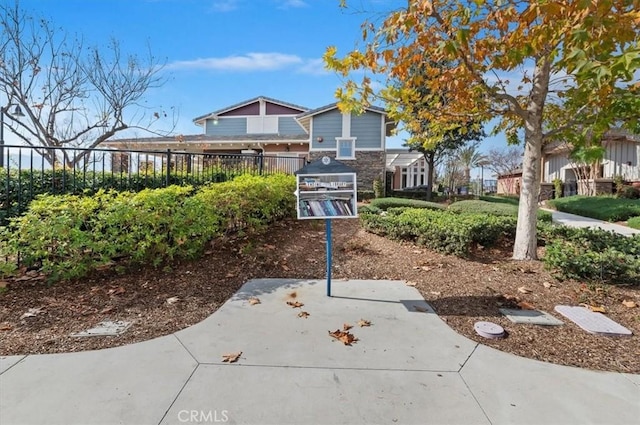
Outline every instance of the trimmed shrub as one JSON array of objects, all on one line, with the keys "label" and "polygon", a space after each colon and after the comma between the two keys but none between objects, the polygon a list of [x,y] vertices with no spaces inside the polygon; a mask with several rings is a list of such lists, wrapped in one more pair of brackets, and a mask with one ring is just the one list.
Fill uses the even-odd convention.
[{"label": "trimmed shrub", "polygon": [[617,197],[627,199],[640,199],[640,189],[637,188],[629,185],[623,185],[619,191],[617,193]]},{"label": "trimmed shrub", "polygon": [[377,198],[371,201],[371,206],[374,206],[383,210],[387,210],[389,208],[403,207],[412,208],[423,208],[437,210],[441,210],[446,208],[444,205],[433,202],[423,201],[414,199],[396,198]]},{"label": "trimmed shrub", "polygon": [[364,212],[361,216],[361,220],[365,229],[377,234],[388,236],[395,239],[410,240],[439,252],[461,256],[468,255],[474,245],[491,246],[495,244],[503,238],[513,238],[516,225],[516,219],[512,217],[474,214],[454,214],[446,211],[412,208],[395,208],[387,210],[387,215],[380,215]]},{"label": "trimmed shrub", "polygon": [[627,223],[628,226],[635,229],[640,229],[640,216],[636,216],[638,217],[633,217],[628,220]]},{"label": "trimmed shrub", "polygon": [[374,191],[362,190],[358,190],[357,193],[357,200],[360,201],[367,201],[372,199],[376,197]]},{"label": "trimmed shrub", "polygon": [[623,221],[627,220],[631,217],[640,216],[640,200],[618,198],[611,196],[589,196],[578,195],[549,201],[547,202],[559,211],[607,221]]},{"label": "trimmed shrub", "polygon": [[201,254],[207,242],[229,231],[259,231],[270,222],[293,214],[295,202],[295,180],[292,176],[274,175],[266,177],[240,176],[233,181],[205,186],[196,191],[191,186],[172,186],[160,189],[147,189],[137,193],[108,191],[100,191],[92,196],[62,195],[42,195],[32,202],[27,212],[22,216],[11,220],[9,226],[0,229],[3,242],[0,246],[0,258],[10,260],[0,266],[0,270],[5,274],[15,271],[15,260],[19,254],[22,266],[39,268],[51,281],[79,278],[104,265],[116,262],[123,264],[150,264],[155,266],[175,258],[194,258]]},{"label": "trimmed shrub", "polygon": [[[510,216],[517,217],[518,211],[518,206],[511,203],[505,203],[491,202],[480,200],[466,200],[453,203],[448,208],[449,211],[461,214],[487,214],[499,216]],[[546,211],[538,210],[537,214],[538,220],[546,222],[552,222],[552,214]]]}]

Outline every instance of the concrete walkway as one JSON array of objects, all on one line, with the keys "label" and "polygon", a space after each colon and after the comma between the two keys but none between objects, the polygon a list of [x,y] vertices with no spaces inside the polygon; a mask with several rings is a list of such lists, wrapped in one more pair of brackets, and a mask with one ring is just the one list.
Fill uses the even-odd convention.
[{"label": "concrete walkway", "polygon": [[[0,424],[156,424],[211,423],[252,424],[637,424],[640,418],[640,376],[590,371],[544,363],[510,355],[478,344],[454,332],[433,311],[416,289],[397,281],[333,281],[333,298],[325,297],[325,280],[260,279],[248,282],[212,316],[197,325],[168,336],[137,344],[93,352],[5,357],[0,360]],[[329,337],[328,332],[342,328],[344,322],[355,326],[351,331],[359,340],[351,347]],[[243,351],[240,360],[234,364],[222,363],[222,354]],[[304,307],[297,309],[285,304],[293,290]],[[360,318],[373,322],[371,327],[356,326]],[[258,297],[262,304],[250,305],[249,297]],[[308,319],[297,317],[300,310],[310,313]]]},{"label": "concrete walkway", "polygon": [[640,235],[640,230],[635,229],[617,224],[571,214],[544,208],[540,209],[551,212],[553,222],[572,227],[580,227],[599,228],[621,234],[627,236],[636,235]]}]

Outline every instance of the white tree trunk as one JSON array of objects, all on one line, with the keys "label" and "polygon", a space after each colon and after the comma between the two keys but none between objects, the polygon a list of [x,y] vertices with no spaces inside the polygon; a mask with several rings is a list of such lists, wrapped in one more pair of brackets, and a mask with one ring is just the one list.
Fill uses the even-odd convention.
[{"label": "white tree trunk", "polygon": [[540,188],[541,159],[543,140],[543,112],[549,86],[551,63],[549,58],[543,56],[537,59],[533,77],[533,83],[527,109],[524,117],[525,135],[525,151],[523,161],[523,170],[515,241],[514,243],[513,260],[537,260],[537,224],[538,196]]}]

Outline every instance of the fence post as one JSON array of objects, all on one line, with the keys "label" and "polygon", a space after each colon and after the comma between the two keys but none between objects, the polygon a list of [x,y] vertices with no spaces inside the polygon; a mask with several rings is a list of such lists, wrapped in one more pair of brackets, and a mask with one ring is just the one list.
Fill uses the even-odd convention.
[{"label": "fence post", "polygon": [[167,163],[166,178],[165,187],[167,187],[170,185],[171,165],[171,149],[167,149]]},{"label": "fence post", "polygon": [[259,155],[258,162],[259,160],[258,165],[259,175],[262,176],[263,174],[263,172],[264,156],[262,152]]}]

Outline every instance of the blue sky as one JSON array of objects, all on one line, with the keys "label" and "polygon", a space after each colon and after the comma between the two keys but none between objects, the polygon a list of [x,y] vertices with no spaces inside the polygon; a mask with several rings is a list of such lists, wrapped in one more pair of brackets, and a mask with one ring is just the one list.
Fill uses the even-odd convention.
[{"label": "blue sky", "polygon": [[[247,99],[262,95],[313,108],[334,102],[334,91],[342,82],[337,76],[324,70],[321,58],[327,46],[336,45],[340,54],[352,50],[361,39],[360,23],[367,18],[407,3],[401,0],[351,0],[349,10],[339,9],[339,0],[20,0],[21,7],[30,13],[48,18],[67,31],[82,36],[86,44],[102,46],[112,38],[120,40],[122,52],[144,53],[149,45],[154,55],[168,62],[164,72],[169,80],[164,86],[149,93],[147,104],[180,111],[176,133],[189,134],[199,133],[201,129],[191,122],[193,118]],[[494,145],[505,145],[504,138],[483,141],[483,151]],[[402,135],[390,139],[389,147],[401,147]]]}]

